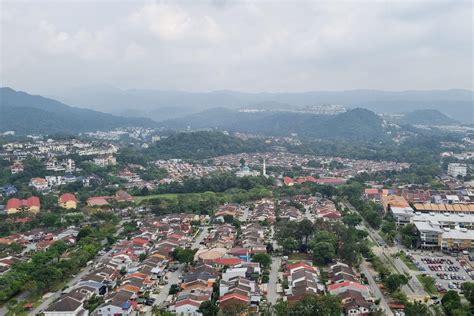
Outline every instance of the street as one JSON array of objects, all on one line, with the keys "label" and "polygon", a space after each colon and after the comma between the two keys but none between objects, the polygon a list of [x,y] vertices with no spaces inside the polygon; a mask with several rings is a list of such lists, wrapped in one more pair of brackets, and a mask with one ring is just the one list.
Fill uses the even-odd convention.
[{"label": "street", "polygon": [[380,299],[380,306],[388,316],[393,315],[392,311],[389,307],[387,302],[383,294],[380,290],[371,273],[369,270],[367,262],[365,260],[360,264],[361,272],[365,274],[369,282],[369,286],[371,291],[375,297],[375,298]]},{"label": "street", "polygon": [[174,271],[175,272],[168,271],[166,274],[167,280],[167,284],[166,284],[160,289],[160,293],[157,295],[152,297],[156,298],[154,305],[162,306],[163,304],[166,300],[169,294],[169,291],[172,284],[180,284],[180,280],[181,276],[184,266],[184,264],[179,264],[178,266],[178,270]]},{"label": "street", "polygon": [[197,237],[195,239],[192,245],[192,249],[197,249],[200,247],[200,243],[207,237],[209,233],[208,230],[209,227],[205,226],[201,226],[200,229],[201,230]]},{"label": "street", "polygon": [[278,298],[277,288],[278,278],[279,269],[281,264],[281,257],[272,257],[271,271],[270,272],[268,285],[267,290],[267,301],[273,305],[275,304]]}]

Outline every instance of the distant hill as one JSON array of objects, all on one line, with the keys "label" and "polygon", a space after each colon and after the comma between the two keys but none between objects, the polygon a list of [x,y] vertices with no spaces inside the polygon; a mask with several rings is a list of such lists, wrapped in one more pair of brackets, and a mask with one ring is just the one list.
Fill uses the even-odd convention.
[{"label": "distant hill", "polygon": [[447,125],[458,124],[459,122],[447,116],[439,111],[435,110],[425,109],[427,110],[418,110],[407,113],[398,119],[399,123],[414,125]]},{"label": "distant hill", "polygon": [[474,123],[474,91],[458,89],[444,90],[409,91],[352,90],[344,91],[318,91],[287,93],[248,93],[232,91],[190,92],[150,90],[124,90],[108,87],[88,87],[72,91],[53,93],[66,103],[83,107],[92,108],[120,115],[145,116],[157,120],[176,118],[213,108],[220,107],[235,109],[251,107],[270,109],[284,109],[289,110],[299,107],[327,104],[338,104],[350,108],[365,108],[378,113],[397,113],[425,109],[435,109],[460,120],[465,123]]},{"label": "distant hill", "polygon": [[87,109],[71,107],[58,101],[40,96],[34,95],[4,87],[0,89],[0,131],[12,130],[19,134],[41,134],[64,133],[74,133],[99,130],[111,129],[119,127],[142,126],[150,127],[155,125],[155,122],[149,119],[137,118],[128,118],[116,116],[109,114]]},{"label": "distant hill", "polygon": [[217,108],[194,114],[178,119],[170,120],[159,123],[162,126],[167,128],[182,129],[189,127],[193,129],[212,128],[218,128],[236,132],[258,133],[275,136],[289,136],[292,132],[304,137],[315,138],[335,139],[358,140],[374,140],[387,138],[386,132],[383,126],[383,120],[377,115],[369,110],[357,108],[337,115],[316,115],[307,113],[278,111],[269,111],[250,113],[220,108]]},{"label": "distant hill", "polygon": [[200,131],[196,132],[186,132],[174,134],[157,142],[145,150],[144,154],[155,159],[171,159],[175,158],[186,159],[204,159],[221,155],[231,154],[245,152],[253,152],[263,150],[267,147],[261,140],[253,139],[245,140],[232,136],[226,135],[220,132],[210,131]]}]

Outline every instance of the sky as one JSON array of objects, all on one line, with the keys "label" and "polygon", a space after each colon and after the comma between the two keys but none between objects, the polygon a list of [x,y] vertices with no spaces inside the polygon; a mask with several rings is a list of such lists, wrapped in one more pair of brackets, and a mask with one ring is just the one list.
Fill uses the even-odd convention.
[{"label": "sky", "polygon": [[21,1],[0,0],[0,48],[1,52],[0,73],[0,85],[35,93],[49,93],[89,86],[109,86],[124,89],[149,89],[194,91],[231,90],[251,92],[284,92],[363,89],[404,90],[448,89],[455,88],[473,89],[473,5],[471,1],[307,1],[227,1],[223,0],[165,1]]}]

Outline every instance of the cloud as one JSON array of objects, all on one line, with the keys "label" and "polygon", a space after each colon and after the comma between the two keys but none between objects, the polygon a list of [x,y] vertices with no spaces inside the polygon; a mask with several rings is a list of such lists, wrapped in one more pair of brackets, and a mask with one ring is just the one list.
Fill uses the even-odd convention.
[{"label": "cloud", "polygon": [[[211,1],[184,2],[152,1],[144,2],[77,2],[65,3],[6,2],[2,4],[1,25],[2,62],[1,69],[2,84],[29,90],[43,91],[51,87],[64,87],[68,85],[104,84],[125,88],[138,88],[196,90],[228,89],[254,91],[279,91],[330,90],[373,88],[392,90],[407,89],[473,88],[472,64],[473,42],[472,3],[444,1],[417,2],[357,1],[300,1],[297,6],[294,2],[254,1]],[[54,75],[44,78],[45,71]]]}]

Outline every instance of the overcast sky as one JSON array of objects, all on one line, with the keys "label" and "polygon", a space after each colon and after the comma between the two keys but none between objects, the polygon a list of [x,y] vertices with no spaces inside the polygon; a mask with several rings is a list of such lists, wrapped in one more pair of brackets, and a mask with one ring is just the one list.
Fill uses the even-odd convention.
[{"label": "overcast sky", "polygon": [[204,91],[226,89],[255,92],[260,91],[281,92],[285,91],[338,90],[367,88],[384,90],[473,88],[473,9],[471,1],[428,1],[424,2],[402,1],[352,1],[346,2],[326,1],[181,1],[177,2],[145,1],[1,1],[1,85],[38,93],[47,93],[83,86],[105,85],[123,88],[141,88],[167,90]]}]

